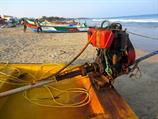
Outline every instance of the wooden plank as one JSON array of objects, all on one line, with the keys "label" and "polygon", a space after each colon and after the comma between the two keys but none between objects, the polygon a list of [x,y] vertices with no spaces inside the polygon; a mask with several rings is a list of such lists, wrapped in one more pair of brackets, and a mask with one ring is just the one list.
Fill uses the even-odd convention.
[{"label": "wooden plank", "polygon": [[[137,115],[135,113],[128,104],[121,96],[116,90],[114,87],[110,88],[103,88],[98,90],[93,84],[93,88],[95,92],[97,97],[98,97],[98,99],[104,110],[105,115],[106,114],[108,113],[110,118],[115,119],[138,119]],[[97,78],[97,80],[101,78],[102,77],[95,77],[95,78],[91,75],[89,76],[92,83],[93,83],[94,78],[96,80]],[[99,116],[93,119],[106,119],[108,118],[104,118],[104,116]]]}]

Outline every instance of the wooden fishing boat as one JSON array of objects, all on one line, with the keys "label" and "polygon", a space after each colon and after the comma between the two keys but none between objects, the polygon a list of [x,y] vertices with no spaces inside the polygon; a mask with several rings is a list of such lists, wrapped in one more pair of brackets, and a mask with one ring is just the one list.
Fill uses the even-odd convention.
[{"label": "wooden fishing boat", "polygon": [[[63,32],[87,32],[88,28],[86,25],[82,24],[61,24],[46,22],[47,21],[39,23],[41,24],[42,32],[60,32],[58,33]],[[28,24],[27,22],[27,26],[31,31],[36,32],[37,32],[37,26],[34,24],[35,23],[29,20],[27,20]]]},{"label": "wooden fishing boat", "polygon": [[[61,33],[64,32],[62,33],[67,32],[87,32],[88,28],[86,27],[71,26],[63,26],[59,25],[61,26],[57,25],[53,25],[55,26],[41,26],[42,30],[42,32],[49,32],[47,33],[52,32],[56,32]],[[37,26],[36,25],[27,23],[27,26],[31,31],[36,32],[37,32]]]},{"label": "wooden fishing boat", "polygon": [[[46,20],[43,21],[39,23],[42,25],[50,26],[55,25],[77,25],[78,23],[77,22],[69,21],[54,21],[50,22]],[[26,20],[27,22],[31,24],[34,24],[34,21],[27,19]]]},{"label": "wooden fishing boat", "polygon": [[61,24],[64,25],[68,24],[69,25],[77,25],[79,23],[72,21],[54,21],[50,22],[46,20],[45,19],[42,23],[41,21],[41,24],[54,24],[52,25],[56,24],[60,24],[59,25]]},{"label": "wooden fishing boat", "polygon": [[[72,24],[66,24],[58,22],[50,22],[46,20],[42,22],[40,22],[41,27],[42,26],[70,26]],[[30,24],[35,25],[35,22],[31,20],[26,19],[26,21]]]},{"label": "wooden fishing boat", "polygon": [[[99,77],[93,77],[93,75],[85,77],[77,76],[73,78],[64,80],[57,82],[52,83],[49,85],[29,90],[30,91],[15,94],[10,96],[0,98],[0,118],[3,119],[61,119],[139,119],[126,102],[117,92],[114,88],[108,88],[101,90],[97,90],[95,86],[92,83],[93,78],[101,78]],[[55,72],[59,70],[64,65],[58,64],[0,64],[0,92],[1,92],[15,88],[20,87],[19,85],[27,81],[31,81],[33,86],[37,81],[43,77],[46,77]],[[51,90],[47,90],[49,86]],[[13,84],[20,84],[18,85],[11,85]],[[12,79],[19,79],[15,80]]]}]

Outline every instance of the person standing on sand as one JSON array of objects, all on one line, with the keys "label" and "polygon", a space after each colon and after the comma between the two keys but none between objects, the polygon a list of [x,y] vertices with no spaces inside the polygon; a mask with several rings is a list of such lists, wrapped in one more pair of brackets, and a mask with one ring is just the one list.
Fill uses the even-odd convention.
[{"label": "person standing on sand", "polygon": [[37,19],[34,21],[36,26],[37,26],[37,31],[39,34],[39,29],[41,33],[42,31],[42,29],[38,19]]},{"label": "person standing on sand", "polygon": [[25,19],[22,19],[21,23],[24,27],[23,31],[26,32],[27,27],[27,23]]}]

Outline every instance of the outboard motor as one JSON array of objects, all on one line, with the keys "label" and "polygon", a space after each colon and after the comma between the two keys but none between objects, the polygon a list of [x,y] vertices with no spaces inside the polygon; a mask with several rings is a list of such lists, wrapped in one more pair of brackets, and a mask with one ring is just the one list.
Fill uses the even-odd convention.
[{"label": "outboard motor", "polygon": [[[135,61],[135,51],[133,46],[129,38],[129,34],[125,31],[127,30],[122,30],[122,25],[119,23],[109,23],[109,21],[107,27],[103,27],[103,24],[108,21],[105,21],[104,21],[101,26],[100,28],[89,28],[88,33],[88,38],[93,46],[96,47],[97,52],[97,56],[95,61],[96,65],[97,63],[98,69],[97,68],[99,75],[102,74],[106,77],[108,81],[111,81],[120,75],[124,74],[129,73],[129,66],[133,64]],[[90,37],[93,35],[93,38]]]}]

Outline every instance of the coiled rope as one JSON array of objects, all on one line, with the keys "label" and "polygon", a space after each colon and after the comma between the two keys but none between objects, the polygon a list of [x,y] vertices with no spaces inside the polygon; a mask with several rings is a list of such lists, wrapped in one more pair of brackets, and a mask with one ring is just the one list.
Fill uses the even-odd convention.
[{"label": "coiled rope", "polygon": [[[39,89],[43,88],[46,89],[45,94],[49,95],[46,97],[42,97],[44,96],[43,94],[40,98],[38,95],[33,98],[32,96],[29,96],[30,93],[33,94],[32,90],[25,91],[23,94],[24,98],[30,102],[32,104],[33,104],[44,107],[54,107],[58,108],[71,107],[81,107],[87,105],[90,101],[91,99],[89,93],[90,88],[91,90],[91,84],[88,89],[82,88],[75,88],[63,89],[59,89],[53,86],[48,85],[45,85]],[[34,75],[26,71],[23,71],[18,68],[14,67],[12,67],[8,64],[1,68],[0,71],[0,83],[4,83],[9,84],[14,86],[19,85],[27,85],[32,83],[32,79],[34,80],[38,80],[38,78]],[[60,101],[59,103],[58,99],[63,99],[61,98],[65,96],[65,94],[68,95],[70,95],[70,97],[68,97],[67,101],[71,100],[71,98],[78,96],[82,96],[82,98],[77,100],[72,101],[69,103],[64,103]],[[23,73],[25,73],[29,76],[31,76],[31,80],[29,81],[23,80],[17,77]],[[45,77],[45,76],[52,72],[49,72],[56,68],[60,68],[58,67],[62,65],[57,65],[53,67],[53,69],[49,70],[45,73],[44,73],[40,76],[41,78]],[[6,70],[14,73],[15,70],[18,71],[17,75],[15,76],[10,75],[12,74],[8,74],[4,71]],[[44,72],[44,67],[48,65],[44,65],[42,66],[41,66],[38,72]],[[55,93],[58,93],[58,95],[53,94],[54,92],[55,90]],[[54,81],[56,81],[55,79],[54,77]],[[9,80],[9,81],[6,80],[10,79]],[[11,78],[11,83],[10,81]],[[57,99],[55,98],[58,97]],[[39,90],[38,92],[40,92]]]}]

